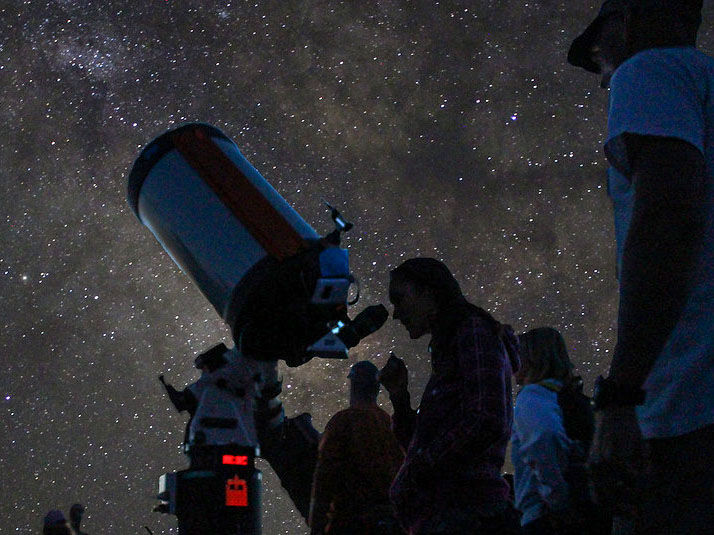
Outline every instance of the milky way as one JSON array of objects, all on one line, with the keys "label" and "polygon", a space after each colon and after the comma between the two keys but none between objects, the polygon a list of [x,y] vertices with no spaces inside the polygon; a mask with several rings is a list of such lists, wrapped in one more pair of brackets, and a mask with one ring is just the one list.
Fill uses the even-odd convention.
[{"label": "milky way", "polygon": [[[126,175],[140,149],[155,136],[186,121],[211,122],[233,138],[248,159],[320,234],[332,229],[322,198],[338,206],[355,225],[344,241],[362,288],[361,306],[386,301],[387,271],[408,256],[435,256],[450,265],[470,298],[519,331],[550,324],[562,330],[587,390],[608,365],[615,338],[616,290],[613,231],[604,178],[606,164],[601,148],[606,125],[607,95],[596,78],[565,64],[567,45],[596,13],[597,2],[522,1],[233,1],[3,0],[0,9],[0,180],[0,285],[3,304],[0,449],[2,533],[37,533],[47,510],[84,502],[86,532],[101,534],[175,533],[175,518],[152,512],[159,475],[186,467],[180,448],[186,418],[171,407],[156,378],[161,373],[179,387],[196,379],[194,355],[222,340],[231,345],[229,333],[203,296],[135,218],[126,201]],[[316,360],[285,372],[284,402],[288,414],[310,411],[319,430],[347,401],[345,378],[350,362]],[[403,330],[391,322],[352,351],[350,360],[369,358],[382,365],[391,349],[408,360],[416,400],[430,371],[425,340],[410,342]],[[264,532],[304,535],[308,530],[264,462]],[[713,1],[706,1],[700,47],[714,50]]]}]

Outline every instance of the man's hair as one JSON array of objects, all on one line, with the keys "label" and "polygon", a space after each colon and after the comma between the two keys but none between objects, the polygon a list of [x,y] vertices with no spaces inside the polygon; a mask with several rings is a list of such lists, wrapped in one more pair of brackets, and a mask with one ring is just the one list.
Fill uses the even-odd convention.
[{"label": "man's hair", "polygon": [[393,280],[404,280],[422,289],[429,289],[433,292],[435,300],[440,307],[447,304],[465,299],[458,283],[449,269],[444,263],[432,258],[418,257],[407,260],[391,271],[390,275]]},{"label": "man's hair", "polygon": [[546,379],[555,379],[560,380],[567,384],[573,379],[572,371],[573,367],[568,355],[566,344],[562,336],[558,330],[550,327],[541,327],[529,331],[519,336],[521,362],[526,381],[530,383],[536,383]]},{"label": "man's hair", "polygon": [[[432,258],[418,257],[406,260],[390,272],[391,280],[404,280],[421,289],[427,289],[431,291],[436,302],[439,316],[433,327],[431,345],[433,356],[441,352],[449,343],[458,325],[467,316],[476,315],[489,324],[497,333],[502,325],[487,311],[469,302],[462,292],[459,284],[449,269],[444,263]],[[432,357],[432,366],[436,366],[436,362]]]}]

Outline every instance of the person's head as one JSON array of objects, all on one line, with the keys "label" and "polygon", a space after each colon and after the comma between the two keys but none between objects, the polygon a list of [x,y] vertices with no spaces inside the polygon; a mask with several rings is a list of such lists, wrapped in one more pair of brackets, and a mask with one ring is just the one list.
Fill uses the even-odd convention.
[{"label": "person's head", "polygon": [[390,272],[389,298],[394,307],[393,318],[400,321],[407,330],[412,339],[419,338],[425,334],[432,332],[432,328],[439,313],[447,308],[450,304],[461,302],[465,300],[458,283],[446,265],[438,260],[431,258],[412,258],[404,262]]},{"label": "person's head", "polygon": [[74,532],[68,523],[63,513],[59,510],[50,510],[45,516],[43,520],[43,535],[72,535]]},{"label": "person's head", "polygon": [[605,0],[601,7],[595,20],[572,43],[568,52],[568,63],[594,73],[602,75],[603,82],[601,86],[606,87],[613,72],[626,58],[625,27],[625,17],[628,0]]},{"label": "person's head", "polygon": [[359,361],[352,366],[348,375],[350,382],[350,405],[370,403],[375,403],[379,392],[380,386],[378,379],[378,369],[371,361]]},{"label": "person's head", "polygon": [[602,87],[608,87],[610,78],[619,65],[636,53],[649,48],[680,46],[695,46],[696,36],[701,20],[702,0],[605,0],[595,20],[572,43],[568,53],[568,62],[585,70],[602,75]]},{"label": "person's head", "polygon": [[541,327],[529,331],[519,336],[521,367],[516,375],[516,379],[519,384],[528,384],[537,383],[546,379],[556,379],[567,383],[571,380],[573,367],[570,361],[564,339],[558,330],[550,327]]}]

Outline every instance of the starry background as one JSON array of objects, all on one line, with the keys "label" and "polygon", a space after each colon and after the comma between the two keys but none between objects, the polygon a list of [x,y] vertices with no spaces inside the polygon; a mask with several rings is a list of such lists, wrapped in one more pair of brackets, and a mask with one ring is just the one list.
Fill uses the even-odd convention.
[{"label": "starry background", "polygon": [[[337,205],[356,226],[342,243],[350,250],[352,270],[362,282],[362,300],[354,309],[386,300],[387,271],[409,256],[423,255],[441,258],[452,268],[470,298],[519,331],[548,324],[561,329],[589,392],[596,374],[606,371],[613,346],[617,302],[611,212],[604,185],[605,161],[601,151],[608,93],[599,89],[597,78],[568,66],[564,60],[569,43],[593,16],[599,4],[592,1],[366,1],[67,0],[4,0],[0,5],[0,284],[3,312],[0,321],[0,402],[1,533],[38,533],[46,511],[84,502],[86,532],[105,534],[175,533],[175,518],[152,512],[159,475],[187,466],[180,449],[186,417],[173,411],[156,378],[162,372],[179,388],[198,377],[191,363],[198,352],[231,337],[213,309],[132,213],[126,202],[126,176],[141,147],[169,128],[194,119],[216,125],[234,139],[250,161],[321,235],[333,226],[321,198]],[[391,349],[408,360],[414,399],[418,399],[429,371],[425,339],[414,342],[392,321],[351,352],[350,362],[314,360],[299,368],[284,370],[287,414],[310,411],[319,430],[347,401],[345,377],[350,363],[368,357],[382,366]],[[264,474],[264,534],[305,534],[307,530],[265,462],[259,462]],[[706,1],[700,47],[714,50],[713,1]]]}]

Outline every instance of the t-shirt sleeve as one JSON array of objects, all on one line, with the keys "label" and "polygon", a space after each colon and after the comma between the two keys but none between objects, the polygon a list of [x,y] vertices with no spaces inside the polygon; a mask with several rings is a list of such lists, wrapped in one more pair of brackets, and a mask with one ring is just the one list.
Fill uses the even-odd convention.
[{"label": "t-shirt sleeve", "polygon": [[636,55],[618,68],[611,81],[608,127],[608,137],[605,147],[605,152],[611,165],[629,178],[631,174],[631,162],[625,146],[624,135],[629,134],[676,138],[690,143],[703,153],[706,134],[704,100],[700,94],[699,81],[693,69],[686,60],[671,50],[664,51],[653,49]]}]

